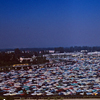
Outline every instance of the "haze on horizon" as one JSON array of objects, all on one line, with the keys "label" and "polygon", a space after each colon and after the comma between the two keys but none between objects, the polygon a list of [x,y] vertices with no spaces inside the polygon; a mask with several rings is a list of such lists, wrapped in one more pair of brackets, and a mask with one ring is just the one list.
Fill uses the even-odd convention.
[{"label": "haze on horizon", "polygon": [[61,47],[74,46],[100,46],[100,0],[0,0],[0,49],[3,48],[16,48],[16,47],[21,48],[25,48],[29,47],[32,48],[39,47],[37,48],[44,47],[56,47],[63,46]]}]

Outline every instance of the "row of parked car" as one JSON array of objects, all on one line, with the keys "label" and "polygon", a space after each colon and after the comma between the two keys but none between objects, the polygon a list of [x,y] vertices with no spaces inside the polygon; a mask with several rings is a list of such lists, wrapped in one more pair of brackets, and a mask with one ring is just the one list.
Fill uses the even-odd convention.
[{"label": "row of parked car", "polygon": [[[8,72],[0,72],[0,94],[4,96],[9,96],[7,95],[14,96],[23,96],[27,95],[31,96],[38,95],[100,95],[100,66],[98,61],[98,63],[94,61],[94,57],[93,60],[94,63],[89,63],[89,58],[84,59],[79,57],[74,57],[75,61],[77,61],[75,64],[71,65],[66,65],[66,63],[65,62],[61,62],[53,64],[53,63],[49,65],[45,65],[41,67],[39,66],[38,68],[32,67],[31,67],[27,70],[22,69],[18,70],[11,70]],[[97,60],[100,60],[98,57]]]}]

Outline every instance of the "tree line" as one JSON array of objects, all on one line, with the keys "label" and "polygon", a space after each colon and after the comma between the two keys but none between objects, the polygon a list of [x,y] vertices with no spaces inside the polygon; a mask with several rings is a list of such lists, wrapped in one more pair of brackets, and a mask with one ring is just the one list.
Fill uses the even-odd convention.
[{"label": "tree line", "polygon": [[[1,68],[3,66],[12,66],[14,64],[21,64],[19,63],[24,64],[26,63],[31,64],[40,64],[48,62],[48,59],[47,61],[45,56],[44,58],[41,54],[41,56],[37,54],[39,53],[35,52],[34,53],[32,52],[23,52],[23,54],[21,50],[17,48],[18,49],[13,50],[15,51],[11,53],[3,52],[0,53],[0,64]],[[37,55],[36,58],[31,61],[29,60],[23,60],[23,62],[20,62],[20,57],[28,58],[32,58],[33,54]]]},{"label": "tree line", "polygon": [[72,46],[70,47],[59,47],[55,48],[55,52],[57,52],[57,51],[61,53],[66,52],[80,52],[82,50],[87,50],[89,52],[100,51],[100,47],[98,46],[88,47],[90,46]]}]

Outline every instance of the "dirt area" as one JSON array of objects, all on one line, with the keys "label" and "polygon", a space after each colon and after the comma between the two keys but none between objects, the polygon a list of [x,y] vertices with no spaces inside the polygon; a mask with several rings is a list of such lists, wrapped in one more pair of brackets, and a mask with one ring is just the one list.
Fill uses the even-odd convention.
[{"label": "dirt area", "polygon": [[[100,100],[100,98],[90,98],[88,99],[63,99],[64,100]],[[49,100],[47,99],[14,99],[17,100]],[[49,99],[51,100],[55,100],[56,99]],[[61,100],[61,99],[57,99],[57,100]]]}]

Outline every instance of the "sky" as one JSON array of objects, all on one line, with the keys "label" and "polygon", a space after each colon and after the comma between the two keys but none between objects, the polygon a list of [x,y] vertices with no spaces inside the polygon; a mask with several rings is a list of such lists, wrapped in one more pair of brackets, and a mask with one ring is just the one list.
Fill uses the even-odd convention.
[{"label": "sky", "polygon": [[79,46],[100,46],[100,0],[0,0],[0,49],[9,48],[32,48],[51,47],[60,47]]}]

